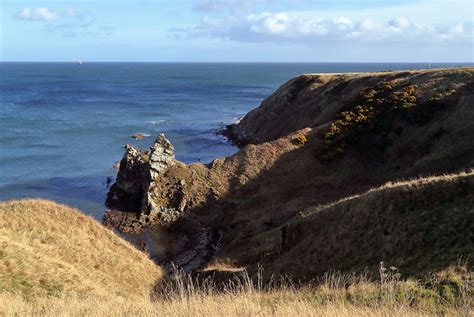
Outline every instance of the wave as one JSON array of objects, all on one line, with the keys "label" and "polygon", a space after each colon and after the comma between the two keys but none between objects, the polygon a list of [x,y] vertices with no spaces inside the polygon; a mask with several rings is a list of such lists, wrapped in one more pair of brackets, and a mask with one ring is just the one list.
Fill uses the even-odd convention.
[{"label": "wave", "polygon": [[166,122],[166,120],[162,119],[158,119],[160,120],[156,120],[146,121],[146,122],[153,125],[159,125]]}]

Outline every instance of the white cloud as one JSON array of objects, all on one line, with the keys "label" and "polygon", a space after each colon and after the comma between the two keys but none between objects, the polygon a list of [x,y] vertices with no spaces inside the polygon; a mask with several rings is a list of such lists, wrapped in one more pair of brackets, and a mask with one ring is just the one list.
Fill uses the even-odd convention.
[{"label": "white cloud", "polygon": [[36,21],[42,23],[47,31],[58,33],[66,37],[76,37],[82,35],[110,35],[114,30],[114,28],[109,26],[97,26],[96,20],[90,14],[77,12],[76,10],[71,8],[59,11],[43,7],[39,7],[37,8],[24,8],[16,13],[14,17],[17,19],[27,21]]},{"label": "white cloud", "polygon": [[246,18],[251,25],[251,30],[257,33],[265,33],[276,34],[284,32],[287,27],[287,24],[289,19],[286,13],[281,12],[281,13],[272,14],[268,13],[264,13],[257,15],[250,15]]},{"label": "white cloud", "polygon": [[39,8],[25,8],[21,10],[16,14],[16,18],[23,20],[38,21],[45,21],[49,22],[58,20],[60,17],[59,13],[56,11],[49,9],[45,7],[41,7]]},{"label": "white cloud", "polygon": [[175,35],[184,36],[194,36],[219,38],[243,42],[272,42],[276,43],[289,42],[309,45],[353,41],[370,43],[371,42],[398,42],[415,43],[453,41],[472,43],[472,28],[462,23],[435,25],[416,23],[405,17],[399,17],[383,20],[370,18],[354,19],[344,16],[332,18],[318,18],[314,13],[310,14],[290,12],[264,12],[259,14],[241,15],[226,15],[214,18],[206,17],[201,24],[186,28],[175,29]]}]

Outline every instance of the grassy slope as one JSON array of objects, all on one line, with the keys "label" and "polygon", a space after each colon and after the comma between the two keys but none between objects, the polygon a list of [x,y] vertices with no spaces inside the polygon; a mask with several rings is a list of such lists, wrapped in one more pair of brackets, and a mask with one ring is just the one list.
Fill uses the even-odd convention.
[{"label": "grassy slope", "polygon": [[0,292],[18,293],[26,296],[43,295],[67,295],[71,294],[104,295],[113,295],[130,297],[147,295],[161,276],[161,270],[142,253],[92,219],[78,211],[53,202],[42,200],[20,200],[0,203]]},{"label": "grassy slope", "polygon": [[221,292],[211,283],[199,284],[189,276],[178,278],[176,283],[165,283],[161,294],[156,297],[137,298],[132,301],[116,296],[99,297],[93,296],[60,298],[54,297],[38,297],[26,299],[16,295],[0,294],[0,315],[14,315],[20,313],[24,315],[32,315],[40,312],[45,315],[64,316],[82,316],[86,315],[101,316],[258,316],[415,316],[425,315],[456,316],[467,315],[472,308],[473,300],[468,278],[463,278],[464,267],[449,269],[430,278],[429,284],[414,280],[401,280],[396,272],[390,269],[384,269],[379,281],[370,282],[364,276],[328,274],[317,287],[296,288],[288,284],[278,285],[263,285],[258,282],[253,282],[245,272],[232,282],[227,284],[225,292]]},{"label": "grassy slope", "polygon": [[[151,288],[161,276],[160,270],[143,254],[136,250],[92,219],[75,210],[53,202],[41,200],[24,200],[0,203],[0,243],[2,247],[0,255],[0,315],[20,315],[81,316],[85,315],[102,316],[233,316],[237,315],[282,316],[296,315],[315,316],[416,316],[422,313],[453,315],[465,314],[472,306],[471,289],[465,277],[466,268],[452,268],[430,279],[430,286],[414,280],[401,280],[392,271],[380,277],[380,281],[369,281],[363,276],[332,274],[325,277],[317,287],[294,288],[289,284],[261,286],[260,281],[252,281],[246,273],[228,285],[224,293],[212,284],[200,285],[189,277],[178,279],[177,283],[160,283],[162,292],[150,297]],[[442,285],[450,285],[447,293]]]},{"label": "grassy slope", "polygon": [[284,272],[301,279],[320,275],[329,270],[360,271],[367,267],[376,269],[380,260],[399,268],[403,274],[412,276],[440,270],[454,264],[460,259],[469,259],[473,252],[474,230],[474,171],[463,173],[416,179],[397,183],[390,183],[357,196],[349,197],[328,205],[309,208],[301,212],[300,216],[282,228],[284,232],[281,246],[278,250],[278,261],[270,258],[263,263],[273,272]]},{"label": "grassy slope", "polygon": [[[223,232],[216,258],[233,260],[239,267],[262,263],[270,274],[290,274],[297,279],[307,280],[333,269],[348,271],[360,270],[383,261],[402,268],[405,274],[431,270],[436,271],[456,262],[458,256],[467,256],[474,252],[474,237],[468,233],[473,231],[474,188],[472,175],[456,175],[410,182],[391,188],[382,188],[356,198],[330,206],[318,213],[310,212],[324,205],[361,193],[390,181],[422,177],[430,174],[457,173],[462,169],[474,166],[473,120],[474,116],[472,105],[474,98],[472,87],[474,72],[473,68],[429,71],[329,76],[309,75],[301,78],[312,79],[297,92],[289,93],[295,86],[293,81],[284,86],[238,124],[257,142],[271,140],[299,128],[314,127],[306,136],[309,143],[282,154],[255,178],[224,198],[236,205],[224,210],[225,216],[219,222]],[[382,111],[377,120],[388,122],[382,131],[367,129],[353,137],[345,155],[329,162],[319,163],[319,148],[325,139],[316,131],[334,120],[334,113],[355,107],[354,97],[365,89],[379,84],[383,81],[391,81],[397,94],[410,85],[417,85],[416,95],[419,105],[403,115],[391,117]],[[253,147],[260,157],[267,157],[264,148],[290,138],[286,136],[271,142],[244,147],[240,152],[248,152]],[[433,106],[427,101],[441,99],[443,107]]]},{"label": "grassy slope", "polygon": [[448,307],[437,310],[428,310],[412,307],[407,302],[403,305],[375,305],[360,306],[345,302],[341,297],[341,301],[332,301],[318,302],[311,299],[312,293],[288,294],[281,292],[267,295],[258,293],[236,295],[198,296],[182,300],[152,302],[148,299],[143,299],[133,302],[115,298],[103,299],[93,298],[68,300],[52,298],[53,299],[40,298],[34,301],[27,301],[19,297],[4,297],[9,302],[7,306],[0,307],[0,314],[3,310],[7,316],[13,316],[19,312],[23,315],[36,315],[40,312],[46,316],[199,316],[306,316],[386,316],[460,316],[468,314],[469,308],[454,308]]}]

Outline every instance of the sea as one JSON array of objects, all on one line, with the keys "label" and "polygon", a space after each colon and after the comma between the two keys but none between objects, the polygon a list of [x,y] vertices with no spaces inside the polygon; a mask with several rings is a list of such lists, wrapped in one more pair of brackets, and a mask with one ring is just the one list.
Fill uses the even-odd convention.
[{"label": "sea", "polygon": [[[122,158],[125,143],[144,148],[150,147],[158,133],[164,133],[175,147],[177,159],[186,163],[200,162],[207,163],[219,157],[232,155],[238,150],[215,131],[239,119],[290,78],[305,73],[377,71],[460,66],[462,64],[394,63],[112,63],[86,62],[80,65],[74,62],[61,63],[1,62],[0,67],[0,200],[24,198],[41,198],[54,200],[78,208],[85,213],[101,220],[105,208],[104,203],[109,184],[107,180],[115,177],[114,163]],[[139,141],[130,137],[135,133],[142,133],[147,136]]]}]

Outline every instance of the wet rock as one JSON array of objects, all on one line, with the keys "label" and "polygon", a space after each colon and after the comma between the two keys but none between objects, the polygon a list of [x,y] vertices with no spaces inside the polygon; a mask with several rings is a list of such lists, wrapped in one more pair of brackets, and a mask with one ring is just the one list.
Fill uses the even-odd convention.
[{"label": "wet rock", "polygon": [[136,133],[131,136],[131,137],[137,140],[140,140],[146,137],[146,136],[150,136],[143,133]]}]

